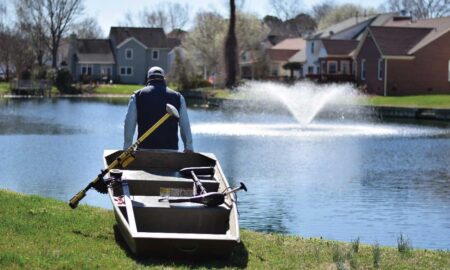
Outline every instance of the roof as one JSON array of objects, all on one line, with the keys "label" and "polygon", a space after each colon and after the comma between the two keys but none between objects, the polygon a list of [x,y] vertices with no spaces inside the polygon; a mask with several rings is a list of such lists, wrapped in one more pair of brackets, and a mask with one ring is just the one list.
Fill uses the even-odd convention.
[{"label": "roof", "polygon": [[269,48],[268,53],[270,60],[275,61],[279,61],[283,62],[284,61],[288,61],[292,56],[296,54],[299,50],[293,50],[275,49],[270,49]]},{"label": "roof", "polygon": [[380,53],[385,56],[408,56],[410,50],[430,33],[434,29],[428,28],[422,28],[400,27],[370,27],[369,29],[373,36],[381,52]]},{"label": "roof", "polygon": [[174,29],[169,33],[167,34],[167,38],[176,38],[182,40],[183,40],[188,33],[188,32],[185,31],[181,29]]},{"label": "roof", "polygon": [[162,28],[157,28],[135,27],[111,27],[110,32],[110,37],[115,38],[116,46],[129,39],[134,38],[140,42],[144,45],[150,48],[168,48],[167,40],[166,36]]},{"label": "roof", "polygon": [[300,50],[287,60],[289,61],[287,62],[298,62],[302,63],[306,62],[306,54],[305,50]]},{"label": "roof", "polygon": [[412,54],[424,47],[444,34],[450,31],[450,17],[442,17],[440,18],[430,19],[414,20],[416,21],[410,20],[406,20],[392,21],[386,24],[386,26],[398,27],[419,28],[431,28],[435,31],[430,31],[428,35],[419,42],[412,47],[409,53]]},{"label": "roof", "polygon": [[167,39],[167,43],[169,48],[172,49],[181,45],[181,40],[177,38],[172,38],[168,37]]},{"label": "roof", "polygon": [[271,48],[273,49],[292,50],[304,50],[306,45],[306,43],[304,39],[302,38],[287,38],[282,41]]},{"label": "roof", "polygon": [[115,63],[114,56],[111,48],[110,39],[77,39],[77,51],[78,59],[79,63],[108,63],[112,64]]},{"label": "roof", "polygon": [[340,40],[326,39],[322,39],[323,46],[324,46],[326,50],[328,55],[350,55],[351,52],[356,49],[357,46],[359,41],[355,40]]},{"label": "roof", "polygon": [[349,18],[341,22],[332,25],[315,33],[311,36],[309,38],[311,39],[326,38],[339,32],[343,31],[361,23],[366,22],[369,20],[374,18],[376,16],[368,16],[366,17],[355,17]]}]

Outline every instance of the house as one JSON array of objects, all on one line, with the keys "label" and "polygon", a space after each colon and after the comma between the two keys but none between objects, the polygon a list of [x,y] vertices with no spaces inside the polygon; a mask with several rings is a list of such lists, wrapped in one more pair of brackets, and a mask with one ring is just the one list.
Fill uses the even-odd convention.
[{"label": "house", "polygon": [[287,38],[281,42],[271,48],[267,50],[267,54],[270,73],[270,77],[279,79],[280,78],[287,78],[292,76],[297,79],[303,77],[303,74],[301,68],[297,68],[296,70],[292,70],[293,73],[291,75],[291,70],[284,68],[286,64],[291,63],[296,63],[300,65],[305,62],[305,40],[302,38]]},{"label": "house", "polygon": [[[67,66],[72,75],[73,81],[83,81],[85,82],[93,80],[98,81],[103,80],[108,81],[116,77],[116,63],[111,44],[109,39],[76,39],[76,35],[72,35],[70,40],[69,53],[72,57],[67,60]],[[66,61],[64,59],[61,65],[64,65]]]},{"label": "house", "polygon": [[365,30],[370,26],[379,26],[384,25],[394,20],[402,20],[410,17],[399,16],[394,13],[386,13],[376,15],[360,17],[353,17],[331,26],[306,37],[306,60],[303,66],[303,72],[308,78],[320,81],[335,81],[352,80],[353,76],[347,76],[353,72],[351,54],[356,47],[357,42],[361,39]]},{"label": "house", "polygon": [[67,66],[75,81],[110,80],[117,82],[128,84],[146,84],[146,75],[148,68],[155,65],[167,70],[168,60],[168,53],[170,50],[166,36],[162,28],[115,27],[111,27],[108,39],[78,39],[73,34],[70,40],[70,45],[68,51]]},{"label": "house", "polygon": [[[322,73],[315,76],[319,81],[334,82],[349,81],[353,80],[354,76],[354,69],[353,60],[351,56],[352,52],[356,49],[358,42],[357,40],[349,40],[327,39],[321,39],[321,48],[318,55],[318,59],[321,72]],[[310,78],[314,78],[311,75]]]},{"label": "house", "polygon": [[450,93],[450,16],[436,19],[399,21],[393,21],[385,26],[378,27],[372,26],[367,29],[355,52],[353,57],[356,63],[356,79],[358,83],[366,88],[368,93],[383,95],[444,94]]}]

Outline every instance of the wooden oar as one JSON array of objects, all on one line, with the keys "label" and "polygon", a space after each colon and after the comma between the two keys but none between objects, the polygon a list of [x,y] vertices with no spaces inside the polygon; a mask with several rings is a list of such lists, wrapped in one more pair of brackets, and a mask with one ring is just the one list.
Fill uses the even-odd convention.
[{"label": "wooden oar", "polygon": [[169,118],[172,116],[179,118],[179,114],[176,108],[170,104],[166,104],[166,109],[167,113],[162,117],[151,127],[132,145],[114,160],[106,169],[101,171],[101,173],[82,190],[78,192],[75,196],[71,198],[69,202],[69,206],[73,209],[77,207],[79,202],[85,197],[87,191],[91,188],[95,186],[103,183],[103,177],[111,170],[115,168],[120,165],[124,168],[128,166],[135,159],[133,154],[136,150],[140,143],[143,141],[151,134]]}]

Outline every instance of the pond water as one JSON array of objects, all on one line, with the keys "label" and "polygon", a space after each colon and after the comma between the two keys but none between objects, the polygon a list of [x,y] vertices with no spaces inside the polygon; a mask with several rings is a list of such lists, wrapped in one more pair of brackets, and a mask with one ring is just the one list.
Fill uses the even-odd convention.
[{"label": "pond water", "polygon": [[[249,193],[239,193],[240,222],[242,227],[260,231],[277,232],[345,241],[350,241],[359,237],[363,243],[396,246],[400,232],[409,238],[413,247],[450,250],[450,127],[447,123],[415,122],[381,122],[375,119],[358,120],[345,117],[316,119],[306,127],[302,126],[287,112],[226,109],[206,109],[191,107],[189,111],[196,151],[213,152],[218,158],[232,186],[244,181],[249,189]],[[37,194],[66,201],[93,179],[102,167],[102,154],[104,149],[118,149],[122,147],[122,124],[126,109],[126,99],[61,99],[0,99],[0,187],[30,194]],[[82,202],[110,209],[107,197],[91,190]]]}]

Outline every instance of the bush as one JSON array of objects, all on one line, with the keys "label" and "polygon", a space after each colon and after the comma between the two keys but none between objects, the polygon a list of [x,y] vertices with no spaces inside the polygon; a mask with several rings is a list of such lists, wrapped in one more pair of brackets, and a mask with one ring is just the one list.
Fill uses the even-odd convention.
[{"label": "bush", "polygon": [[71,73],[67,70],[63,69],[58,71],[56,77],[55,84],[60,93],[65,94],[78,94],[81,92],[72,86],[72,78]]}]

